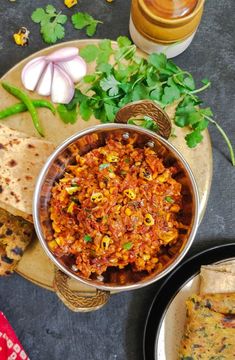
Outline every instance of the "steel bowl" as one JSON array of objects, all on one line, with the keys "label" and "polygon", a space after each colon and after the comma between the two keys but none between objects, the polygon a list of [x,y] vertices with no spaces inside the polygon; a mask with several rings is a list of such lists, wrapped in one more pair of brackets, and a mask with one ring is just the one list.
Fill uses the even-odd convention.
[{"label": "steel bowl", "polygon": [[[119,290],[133,290],[150,284],[160,279],[176,267],[186,254],[193,242],[198,227],[199,219],[199,198],[197,186],[192,172],[188,164],[178,150],[167,141],[153,132],[137,126],[124,124],[113,124],[98,125],[79,132],[69,138],[60,145],[57,148],[48,159],[41,172],[37,180],[33,202],[33,215],[36,232],[39,240],[43,248],[48,256],[57,267],[70,277],[76,280],[99,289],[114,291]],[[170,260],[166,267],[163,266],[162,270],[153,272],[150,274],[144,272],[136,273],[127,268],[122,270],[114,268],[105,275],[103,281],[96,279],[85,279],[73,270],[69,259],[65,258],[57,258],[50,250],[47,244],[47,239],[51,238],[53,231],[49,211],[49,203],[51,195],[51,190],[55,182],[63,175],[65,167],[72,161],[72,153],[71,148],[75,142],[80,151],[81,156],[93,149],[104,145],[106,140],[109,135],[115,133],[120,134],[127,141],[134,137],[136,146],[143,147],[147,146],[152,148],[163,160],[165,166],[168,167],[177,164],[180,170],[176,175],[176,179],[182,184],[182,190],[183,208],[179,215],[179,220],[188,226],[188,230],[179,233],[179,238],[175,246],[165,250]]]}]

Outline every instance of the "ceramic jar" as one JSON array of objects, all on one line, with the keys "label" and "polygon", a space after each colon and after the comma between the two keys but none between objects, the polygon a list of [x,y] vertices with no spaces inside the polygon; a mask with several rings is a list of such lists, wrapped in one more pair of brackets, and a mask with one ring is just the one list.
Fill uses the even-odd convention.
[{"label": "ceramic jar", "polygon": [[134,43],[141,49],[147,53],[158,52],[164,52],[167,56],[169,58],[176,56],[183,52],[190,44],[195,34],[200,22],[203,11],[205,0],[132,0],[130,23],[130,34]]}]

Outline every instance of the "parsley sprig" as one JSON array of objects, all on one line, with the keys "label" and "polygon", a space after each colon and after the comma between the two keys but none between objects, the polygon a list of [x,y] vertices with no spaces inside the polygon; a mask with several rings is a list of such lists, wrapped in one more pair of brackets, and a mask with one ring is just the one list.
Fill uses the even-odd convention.
[{"label": "parsley sprig", "polygon": [[45,10],[42,8],[38,8],[32,13],[31,18],[35,23],[39,23],[40,25],[40,32],[44,41],[49,44],[53,44],[58,40],[63,39],[65,34],[64,26],[63,26],[67,21],[67,16],[62,14],[60,13],[62,12],[57,13],[56,9],[51,5],[47,5],[45,9]]},{"label": "parsley sprig", "polygon": [[[97,45],[89,45],[80,50],[80,55],[89,63],[96,61],[96,70],[93,74],[85,76],[82,82],[78,84],[73,100],[67,105],[59,105],[59,111],[63,106],[64,121],[74,123],[77,112],[86,121],[93,115],[103,123],[113,122],[116,114],[119,109],[130,102],[144,99],[148,99],[152,100],[165,109],[173,104],[175,105],[176,109],[174,120],[175,125],[188,130],[185,140],[190,149],[196,147],[203,139],[203,131],[208,127],[209,123],[214,124],[221,134],[229,147],[232,164],[235,165],[235,159],[232,145],[227,135],[221,127],[213,118],[213,114],[210,108],[205,108],[201,107],[202,102],[198,96],[200,92],[206,90],[211,84],[209,80],[203,79],[201,88],[196,88],[195,82],[191,74],[177,66],[172,60],[168,60],[164,54],[152,54],[146,58],[140,58],[136,53],[136,48],[128,38],[122,36],[117,39],[117,46],[113,47],[111,41],[106,39],[102,41]],[[150,120],[145,118],[140,125],[155,131],[153,124]],[[84,84],[86,87],[84,91]]]}]

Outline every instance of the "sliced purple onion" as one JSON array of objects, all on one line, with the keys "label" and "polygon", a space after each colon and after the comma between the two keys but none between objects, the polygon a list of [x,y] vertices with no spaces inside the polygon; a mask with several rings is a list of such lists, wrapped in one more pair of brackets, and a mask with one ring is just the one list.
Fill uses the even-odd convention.
[{"label": "sliced purple onion", "polygon": [[74,95],[74,91],[75,91],[74,85],[71,79],[64,70],[59,67],[58,65],[54,65],[54,70],[52,83],[51,92],[51,98],[54,103],[58,103],[65,104],[69,103],[72,99]]},{"label": "sliced purple onion", "polygon": [[79,49],[75,47],[66,47],[59,49],[44,58],[48,61],[56,63],[61,62],[68,61],[72,59],[76,56],[78,55]]},{"label": "sliced purple onion", "polygon": [[32,60],[28,63],[27,63],[23,69],[21,77],[23,85],[27,90],[31,90],[31,91],[35,90],[35,89],[42,74],[47,64],[47,63],[44,57],[39,57]]},{"label": "sliced purple onion", "polygon": [[75,56],[73,59],[65,62],[59,62],[58,65],[61,68],[68,74],[74,83],[76,83],[79,81],[86,75],[87,71],[87,66],[85,61],[79,56]]},{"label": "sliced purple onion", "polygon": [[36,88],[36,92],[40,95],[45,96],[49,96],[51,93],[52,82],[53,76],[54,68],[52,63],[49,63],[46,67],[40,78]]}]

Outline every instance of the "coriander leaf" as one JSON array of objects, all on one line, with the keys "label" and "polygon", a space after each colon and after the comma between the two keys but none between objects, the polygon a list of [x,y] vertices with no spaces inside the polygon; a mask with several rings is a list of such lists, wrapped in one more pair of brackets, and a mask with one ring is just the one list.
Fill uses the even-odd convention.
[{"label": "coriander leaf", "polygon": [[95,34],[96,30],[98,24],[103,22],[96,20],[89,14],[85,12],[79,12],[71,16],[72,23],[75,29],[81,30],[82,29],[86,27],[86,33],[88,36],[92,36]]},{"label": "coriander leaf", "polygon": [[46,7],[46,11],[48,14],[52,14],[53,16],[56,12],[56,11],[55,7],[51,5],[47,5]]},{"label": "coriander leaf", "polygon": [[194,90],[195,88],[195,83],[193,78],[188,76],[189,77],[187,77],[183,80],[183,84],[188,88],[191,90]]},{"label": "coriander leaf", "polygon": [[200,109],[200,113],[205,116],[212,117],[213,115],[213,114],[212,110],[208,107],[209,108]]},{"label": "coriander leaf", "polygon": [[92,237],[91,236],[86,234],[85,236],[84,234],[84,241],[87,242],[92,242]]},{"label": "coriander leaf", "polygon": [[[146,79],[147,85],[151,87],[154,86],[154,87],[157,86],[158,82],[159,84],[159,76],[155,73],[149,72],[151,73],[147,73],[147,77]],[[159,86],[161,86],[160,83]]]},{"label": "coriander leaf", "polygon": [[126,243],[125,243],[122,245],[123,249],[128,250],[130,250],[131,249],[133,245],[132,242],[128,242]]},{"label": "coriander leaf", "polygon": [[86,30],[86,34],[91,37],[92,36],[95,34],[98,22],[97,24],[97,22],[93,22],[93,23],[87,26]]},{"label": "coriander leaf", "polygon": [[58,15],[57,20],[58,23],[61,24],[65,24],[67,21],[67,16],[65,15]]},{"label": "coriander leaf", "polygon": [[107,123],[108,121],[107,116],[105,111],[104,106],[99,107],[98,109],[94,109],[94,113],[95,117],[101,121],[103,123]]},{"label": "coriander leaf", "polygon": [[174,102],[174,100],[175,100],[179,99],[181,95],[179,90],[178,87],[174,86],[167,86],[164,88],[164,92],[161,100],[163,104],[168,104]]},{"label": "coriander leaf", "polygon": [[143,84],[140,83],[135,86],[132,93],[132,101],[136,101],[144,99],[149,99],[149,91],[147,87]]},{"label": "coriander leaf", "polygon": [[96,69],[99,73],[100,72],[104,73],[108,75],[111,73],[112,67],[110,64],[106,63],[100,63],[101,64],[98,64]]},{"label": "coriander leaf", "polygon": [[202,116],[199,111],[194,110],[196,111],[189,113],[188,118],[189,124],[192,125],[201,121],[202,120]]},{"label": "coriander leaf", "polygon": [[83,120],[88,121],[90,118],[92,114],[92,111],[90,106],[89,105],[87,100],[81,102],[79,108],[79,112]]},{"label": "coriander leaf", "polygon": [[99,44],[99,46],[98,44],[100,50],[107,51],[111,54],[113,51],[111,43],[111,40],[107,39],[102,40]]},{"label": "coriander leaf", "polygon": [[118,107],[120,108],[132,101],[132,93],[130,92],[128,93],[123,97],[121,99],[118,103]]},{"label": "coriander leaf", "polygon": [[63,39],[65,34],[64,28],[62,25],[66,23],[67,19],[67,16],[60,13],[56,14],[56,10],[53,6],[49,5],[46,8],[46,12],[44,9],[40,8],[37,9],[32,13],[31,18],[34,22],[39,23],[40,23],[40,32],[44,41],[45,42],[51,44],[55,43],[58,39]]},{"label": "coriander leaf", "polygon": [[67,123],[73,124],[76,122],[77,118],[77,106],[74,106],[70,111],[67,106],[63,104],[59,104],[57,107],[57,111],[61,119],[64,123],[69,124]]},{"label": "coriander leaf", "polygon": [[117,39],[118,46],[121,48],[130,46],[131,44],[132,46],[132,42],[129,39],[128,37],[124,36],[119,36]]},{"label": "coriander leaf", "polygon": [[82,29],[87,26],[91,24],[93,20],[93,18],[87,13],[78,12],[78,13],[72,15],[71,19],[73,24],[74,28],[79,30]]},{"label": "coriander leaf", "polygon": [[150,55],[148,59],[148,63],[152,65],[156,68],[159,69],[164,69],[166,67],[167,61],[166,55],[162,53],[158,54],[154,53]]},{"label": "coriander leaf", "polygon": [[97,46],[93,45],[87,45],[87,46],[81,49],[80,51],[80,55],[85,61],[89,63],[94,61],[96,58],[98,54],[99,50]]},{"label": "coriander leaf", "polygon": [[150,99],[158,101],[160,101],[162,94],[162,89],[160,85],[158,88],[157,86],[155,90],[154,88],[153,92],[152,90],[150,94]]},{"label": "coriander leaf", "polygon": [[180,70],[179,67],[175,64],[174,64],[172,60],[168,60],[166,64],[166,70],[167,70],[175,74],[176,72],[177,74]]},{"label": "coriander leaf", "polygon": [[83,77],[83,81],[86,83],[91,83],[95,81],[96,77],[96,75],[86,75]]},{"label": "coriander leaf", "polygon": [[197,144],[199,144],[203,139],[203,137],[200,131],[201,130],[195,130],[189,134],[186,135],[185,139],[187,143],[187,145],[191,148],[193,148],[197,146]]},{"label": "coriander leaf", "polygon": [[120,84],[114,77],[113,75],[109,75],[108,77],[101,80],[100,83],[101,88],[105,91],[108,91],[109,96],[114,96],[118,94],[119,89],[118,85]]},{"label": "coriander leaf", "polygon": [[179,115],[181,116],[176,115],[174,121],[177,126],[182,128],[189,125],[188,117],[186,113],[185,115]]},{"label": "coriander leaf", "polygon": [[76,89],[75,90],[74,96],[73,98],[68,105],[67,103],[66,106],[68,109],[69,110],[73,110],[74,106],[78,105],[79,104],[84,101],[88,101],[89,99],[89,97],[88,97],[81,92],[80,90]]},{"label": "coriander leaf", "polygon": [[166,195],[165,200],[170,203],[174,202],[174,201],[171,196],[167,196]]},{"label": "coriander leaf", "polygon": [[97,59],[97,61],[96,59],[98,65],[103,64],[107,64],[109,60],[110,54],[106,51],[100,51],[98,54]]},{"label": "coriander leaf", "polygon": [[205,85],[209,84],[210,82],[210,80],[206,78],[204,79],[202,79],[201,82]]},{"label": "coriander leaf", "polygon": [[106,112],[107,118],[109,122],[114,122],[115,117],[116,113],[117,112],[115,107],[113,105],[109,104],[106,104],[105,102],[104,107]]},{"label": "coriander leaf", "polygon": [[31,18],[35,23],[40,23],[43,19],[44,21],[45,16],[46,16],[45,12],[43,8],[38,8],[32,13]]},{"label": "coriander leaf", "polygon": [[99,52],[97,58],[97,63],[98,65],[103,64],[109,65],[108,62],[110,57],[113,52],[112,45],[111,46],[111,41],[107,39],[105,39],[100,42],[98,48],[99,46]]},{"label": "coriander leaf", "polygon": [[208,126],[209,125],[209,121],[208,121],[204,119],[199,122],[194,124],[193,125],[193,129],[201,131],[205,130]]}]

